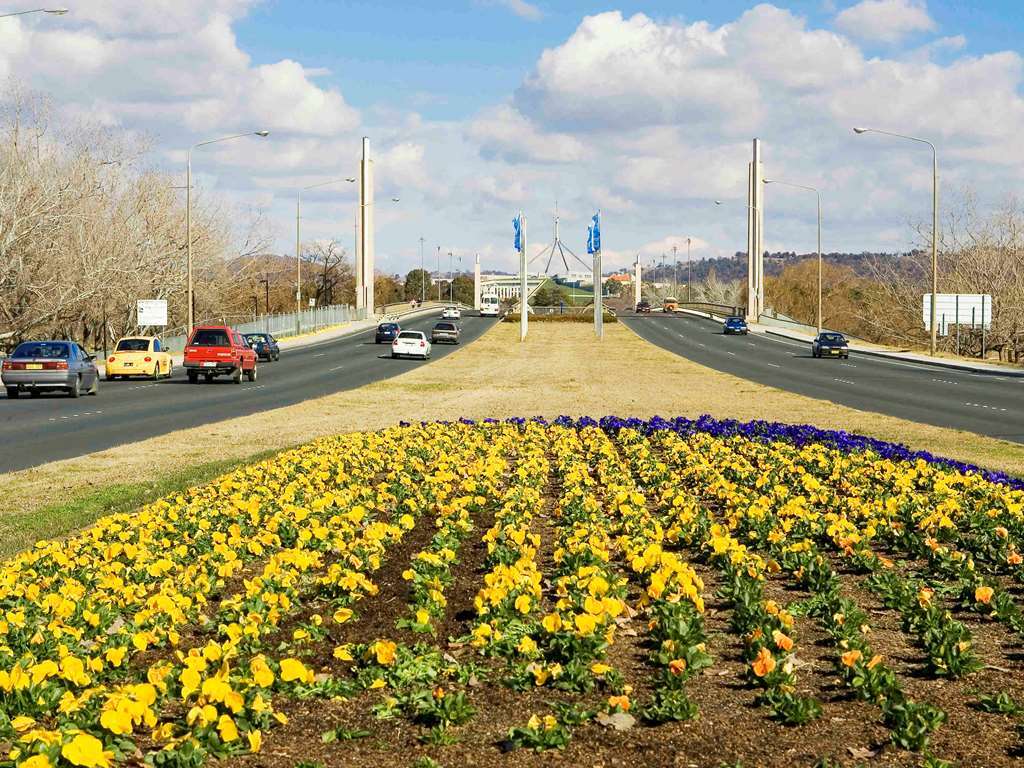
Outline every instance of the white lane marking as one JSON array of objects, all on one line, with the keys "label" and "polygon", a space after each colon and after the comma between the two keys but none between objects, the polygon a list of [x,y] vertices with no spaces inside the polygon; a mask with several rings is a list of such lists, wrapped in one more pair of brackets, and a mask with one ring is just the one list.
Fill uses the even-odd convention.
[{"label": "white lane marking", "polygon": [[840,378],[834,378],[834,381],[850,385],[856,385],[856,382]]},{"label": "white lane marking", "polygon": [[735,352],[727,351],[727,354],[731,356],[736,356]]},{"label": "white lane marking", "polygon": [[957,385],[961,382],[932,378],[931,381],[936,383],[940,383],[952,385]]},{"label": "white lane marking", "polygon": [[104,412],[101,410],[83,412],[79,414],[73,414],[69,416],[52,417],[48,418],[48,422],[55,422],[59,420],[67,420],[87,416],[100,415]]},{"label": "white lane marking", "polygon": [[1005,412],[1009,409],[996,406],[992,406],[985,404],[967,402],[963,404],[970,407],[974,407],[996,411]]},{"label": "white lane marking", "polygon": [[698,341],[698,345],[703,348],[706,348],[706,345],[703,343],[699,343]]},{"label": "white lane marking", "polygon": [[326,355],[328,353],[317,353],[319,354],[314,354],[313,357],[321,357]]},{"label": "white lane marking", "polygon": [[345,366],[340,365],[333,368],[329,369],[329,372],[332,372],[337,371],[344,367]]},{"label": "white lane marking", "polygon": [[766,364],[772,367],[781,368],[781,366],[770,362],[769,362]]},{"label": "white lane marking", "polygon": [[756,344],[752,342],[747,342],[748,346],[755,347],[756,347]]},{"label": "white lane marking", "polygon": [[844,367],[856,368],[858,366],[848,363],[844,362],[840,364]]}]

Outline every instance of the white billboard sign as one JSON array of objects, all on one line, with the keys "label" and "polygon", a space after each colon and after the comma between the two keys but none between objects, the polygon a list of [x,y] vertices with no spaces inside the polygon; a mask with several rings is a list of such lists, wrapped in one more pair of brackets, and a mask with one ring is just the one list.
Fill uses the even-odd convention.
[{"label": "white billboard sign", "polygon": [[[949,327],[957,325],[989,329],[991,325],[992,307],[992,296],[987,294],[936,294],[936,319],[938,326],[937,331],[939,335],[946,335]],[[931,294],[923,294],[923,320],[925,329],[930,331]]]},{"label": "white billboard sign", "polygon": [[167,324],[167,300],[137,300],[137,323],[140,327],[151,326],[165,327]]}]

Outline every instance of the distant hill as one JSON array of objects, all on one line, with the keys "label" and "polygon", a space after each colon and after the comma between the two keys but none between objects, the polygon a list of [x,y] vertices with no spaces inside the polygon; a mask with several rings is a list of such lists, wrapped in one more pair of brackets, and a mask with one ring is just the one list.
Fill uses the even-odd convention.
[{"label": "distant hill", "polygon": [[[734,256],[709,259],[694,260],[691,265],[692,282],[696,283],[705,281],[708,274],[713,268],[719,280],[728,281],[745,281],[747,276],[747,256],[745,252],[736,252]],[[889,260],[902,261],[908,254],[880,253],[867,252],[857,253],[834,253],[825,253],[823,257],[826,262],[849,267],[860,276],[871,276],[870,262],[880,260]],[[788,266],[803,260],[817,257],[815,253],[777,252],[766,252],[764,258],[764,268],[767,276],[777,276]],[[653,268],[644,267],[644,279],[659,282],[670,282],[677,278],[679,282],[686,282],[686,262],[681,260],[677,265],[675,273],[671,264],[666,263],[664,267],[659,263]]]}]

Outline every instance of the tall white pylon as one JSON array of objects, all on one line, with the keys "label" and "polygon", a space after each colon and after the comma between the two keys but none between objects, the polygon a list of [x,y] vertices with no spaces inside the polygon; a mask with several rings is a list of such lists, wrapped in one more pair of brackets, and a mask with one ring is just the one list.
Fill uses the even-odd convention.
[{"label": "tall white pylon", "polygon": [[365,318],[374,315],[374,279],[375,275],[374,258],[374,198],[373,161],[370,154],[370,143],[368,138],[364,137],[362,143],[362,156],[359,168],[359,194],[357,219],[356,268],[356,312],[363,310]]},{"label": "tall white pylon", "polygon": [[474,270],[474,309],[478,311],[481,309],[481,271],[480,258],[479,254],[476,254]]},{"label": "tall white pylon", "polygon": [[642,272],[640,258],[638,253],[634,267],[634,310],[641,301],[642,299],[642,282],[641,284]]},{"label": "tall white pylon", "polygon": [[748,230],[747,247],[748,261],[747,322],[754,323],[758,322],[764,309],[763,228],[763,164],[761,158],[761,141],[756,137],[753,141],[753,158],[748,167]]}]

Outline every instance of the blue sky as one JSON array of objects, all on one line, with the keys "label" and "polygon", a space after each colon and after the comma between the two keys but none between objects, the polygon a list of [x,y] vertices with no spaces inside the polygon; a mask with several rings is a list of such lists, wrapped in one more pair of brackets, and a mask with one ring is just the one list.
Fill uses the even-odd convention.
[{"label": "blue sky", "polygon": [[[412,102],[424,116],[434,119],[466,118],[483,106],[506,97],[530,71],[541,51],[565,41],[585,15],[620,9],[626,17],[639,12],[661,20],[708,21],[716,25],[730,22],[754,4],[738,0],[698,0],[694,2],[612,2],[604,5],[584,2],[538,2],[544,16],[538,22],[518,17],[502,4],[471,0],[463,2],[337,2],[306,0],[275,0],[257,7],[235,27],[241,44],[259,63],[299,56],[306,65],[330,69],[331,74],[321,79],[342,89],[350,103],[363,108]],[[1024,34],[1024,7],[1013,0],[983,0],[979,2],[930,2],[927,7],[941,34],[966,36],[963,52],[975,55],[1019,47]],[[837,11],[854,3],[802,0],[778,3],[818,25],[827,26]],[[886,55],[901,50],[889,45],[866,46],[866,51]],[[919,41],[931,35],[916,35]]]},{"label": "blue sky", "polygon": [[[62,119],[90,121],[150,139],[153,162],[179,174],[187,145],[217,136],[268,127],[272,137],[204,148],[194,157],[199,193],[236,212],[236,222],[262,210],[267,241],[279,253],[293,252],[295,192],[305,186],[354,174],[360,137],[371,136],[378,166],[378,266],[401,273],[419,263],[419,239],[498,269],[514,268],[509,221],[520,208],[528,215],[530,244],[543,248],[557,197],[565,240],[581,251],[587,222],[597,207],[604,213],[606,264],[624,267],[637,255],[650,260],[692,238],[695,258],[730,254],[745,246],[743,197],[751,137],[763,138],[767,175],[822,189],[825,250],[901,250],[922,244],[916,225],[930,217],[930,158],[921,147],[873,136],[855,137],[850,129],[857,124],[925,136],[938,144],[946,211],[963,210],[963,197],[974,194],[981,212],[993,210],[1019,191],[1024,158],[1023,13],[1009,0],[975,3],[934,0],[781,0],[762,4],[732,0],[569,2],[534,0],[362,1],[264,0],[81,0],[66,17],[30,18],[0,25],[0,83],[10,77],[51,96]],[[809,252],[814,248],[814,201],[783,188],[771,188],[766,201],[766,247]],[[352,243],[353,188],[341,183],[304,196],[303,239]]]}]

